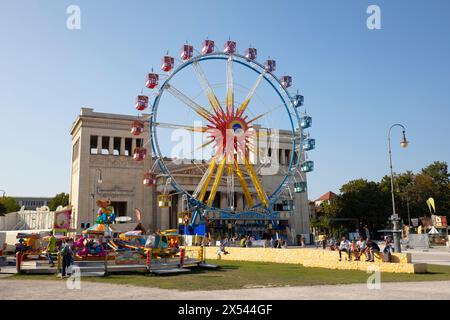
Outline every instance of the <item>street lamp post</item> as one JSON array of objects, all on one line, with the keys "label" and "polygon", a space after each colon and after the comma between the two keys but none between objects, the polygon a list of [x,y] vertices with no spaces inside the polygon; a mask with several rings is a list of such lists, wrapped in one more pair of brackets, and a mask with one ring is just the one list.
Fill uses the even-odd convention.
[{"label": "street lamp post", "polygon": [[395,124],[390,127],[388,136],[389,148],[390,171],[391,177],[391,186],[392,208],[392,214],[391,219],[393,223],[393,230],[394,244],[395,252],[401,253],[400,237],[399,222],[398,214],[396,212],[395,202],[394,189],[394,178],[392,160],[391,137],[391,132],[394,127],[401,127],[403,130],[403,138],[400,144],[403,148],[407,148],[409,143],[406,139],[406,127],[401,124]]},{"label": "street lamp post", "polygon": [[102,183],[102,171],[100,168],[96,168],[96,173],[99,172],[99,178],[96,180],[94,180],[94,189],[92,195],[91,193],[92,199],[92,221],[93,225],[95,221],[95,198],[97,186],[97,183],[100,184]]}]

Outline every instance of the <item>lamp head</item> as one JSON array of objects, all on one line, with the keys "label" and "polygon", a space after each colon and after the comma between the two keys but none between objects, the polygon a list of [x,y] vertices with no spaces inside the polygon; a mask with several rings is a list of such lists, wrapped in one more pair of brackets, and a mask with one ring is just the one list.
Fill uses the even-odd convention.
[{"label": "lamp head", "polygon": [[400,142],[402,143],[400,143],[403,148],[407,148],[409,144],[408,140],[407,142],[405,131],[403,131],[403,140]]}]

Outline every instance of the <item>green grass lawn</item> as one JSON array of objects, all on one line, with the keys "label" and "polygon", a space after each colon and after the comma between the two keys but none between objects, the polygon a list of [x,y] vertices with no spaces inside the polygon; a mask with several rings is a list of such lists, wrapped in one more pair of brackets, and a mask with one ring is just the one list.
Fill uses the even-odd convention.
[{"label": "green grass lawn", "polygon": [[[218,261],[210,260],[207,262],[220,265],[220,269],[210,270],[195,269],[192,273],[166,276],[151,276],[144,274],[113,274],[107,277],[84,277],[83,281],[88,281],[154,287],[169,289],[190,290],[207,290],[230,289],[276,286],[299,286],[322,285],[331,285],[357,283],[365,283],[369,275],[363,271],[340,270],[334,270],[319,268],[306,268],[299,265],[270,263],[227,261]],[[382,282],[431,281],[450,280],[450,266],[428,265],[428,274],[404,274],[382,273],[381,278]],[[8,279],[38,279],[43,280],[56,279],[55,275],[16,275]]]}]

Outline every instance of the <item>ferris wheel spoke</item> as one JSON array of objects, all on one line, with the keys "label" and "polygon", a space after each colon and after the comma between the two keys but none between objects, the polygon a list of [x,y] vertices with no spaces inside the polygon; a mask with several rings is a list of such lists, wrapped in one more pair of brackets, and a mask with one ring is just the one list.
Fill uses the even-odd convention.
[{"label": "ferris wheel spoke", "polygon": [[223,117],[226,115],[225,114],[216,95],[215,94],[210,83],[209,82],[198,61],[196,61],[192,63],[193,68],[197,76],[205,95],[209,102],[212,108],[217,116]]},{"label": "ferris wheel spoke", "polygon": [[252,164],[249,161],[249,160],[248,156],[244,156],[244,164],[247,171],[255,187],[258,197],[263,205],[268,208],[269,204],[268,199],[257,177]]},{"label": "ferris wheel spoke", "polygon": [[226,157],[223,157],[217,170],[214,182],[209,196],[207,201],[207,205],[210,207],[212,206],[214,201],[217,190],[221,181],[222,175],[225,167],[226,161]]},{"label": "ferris wheel spoke", "polygon": [[196,102],[189,97],[184,94],[173,86],[174,85],[167,84],[166,87],[168,92],[169,92],[175,97],[184,103],[189,107],[195,112],[203,118],[208,121],[211,122],[212,119],[217,119],[217,117],[215,116],[209,111],[205,108],[196,103]]},{"label": "ferris wheel spoke", "polygon": [[[207,131],[208,129],[207,127],[197,126],[192,126],[175,124],[167,123],[155,122],[155,126],[163,128],[176,129],[182,129],[194,132],[197,132],[202,133]],[[211,140],[210,143],[212,142]]]},{"label": "ferris wheel spoke", "polygon": [[252,207],[254,206],[254,202],[252,197],[249,191],[249,189],[245,180],[245,178],[242,172],[236,159],[234,161],[234,165],[238,179],[242,188],[244,195],[249,206]]},{"label": "ferris wheel spoke", "polygon": [[235,190],[234,177],[234,165],[229,163],[228,165],[227,163],[227,200],[228,206],[229,208],[233,208],[235,207],[234,202],[235,202],[234,195]]},{"label": "ferris wheel spoke", "polygon": [[240,118],[248,106],[252,98],[261,82],[264,77],[266,73],[265,71],[259,75],[256,80],[253,86],[250,90],[247,96],[244,101],[239,107],[236,113],[236,116]]},{"label": "ferris wheel spoke", "polygon": [[281,108],[284,105],[280,105],[270,110],[255,117],[248,121],[249,124],[255,122],[255,121],[260,119],[277,110]]},{"label": "ferris wheel spoke", "polygon": [[234,90],[233,69],[233,61],[232,56],[230,56],[227,61],[227,85],[226,104],[226,108],[227,116],[235,115],[234,114]]},{"label": "ferris wheel spoke", "polygon": [[[208,168],[201,180],[197,188],[199,190],[197,193],[197,190],[193,196],[199,200],[201,202],[203,202],[205,196],[212,177],[214,175],[214,171],[216,167],[217,161],[217,156],[214,156],[211,160]],[[197,197],[198,194],[198,199]]]}]

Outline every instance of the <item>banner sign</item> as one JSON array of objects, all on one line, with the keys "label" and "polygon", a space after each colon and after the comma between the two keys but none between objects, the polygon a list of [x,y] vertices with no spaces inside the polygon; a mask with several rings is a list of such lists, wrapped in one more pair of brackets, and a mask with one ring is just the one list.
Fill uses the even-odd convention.
[{"label": "banner sign", "polygon": [[70,229],[71,221],[71,209],[67,209],[67,210],[58,211],[54,212],[54,223],[53,227],[56,232],[66,232]]},{"label": "banner sign", "polygon": [[206,215],[209,220],[288,220],[291,216],[291,212],[288,211],[284,212],[274,212],[270,214],[266,214],[257,212],[241,212],[236,214],[224,211],[206,211]]},{"label": "banner sign", "polygon": [[441,216],[433,215],[432,217],[433,221],[433,225],[438,228],[446,228],[447,226],[447,221],[446,216]]}]

